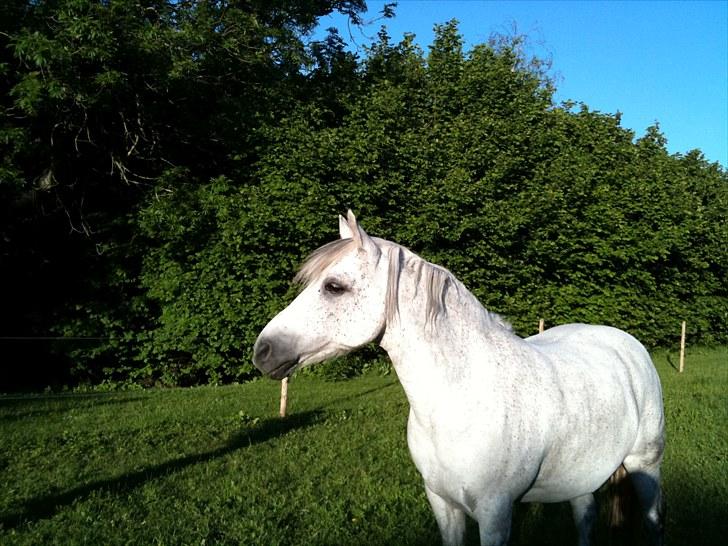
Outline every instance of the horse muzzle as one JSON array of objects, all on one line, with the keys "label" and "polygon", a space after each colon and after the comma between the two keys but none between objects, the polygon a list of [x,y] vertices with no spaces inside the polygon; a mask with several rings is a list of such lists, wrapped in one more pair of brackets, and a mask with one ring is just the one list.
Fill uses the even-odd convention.
[{"label": "horse muzzle", "polygon": [[261,372],[275,379],[282,379],[291,374],[299,362],[298,356],[294,350],[292,344],[283,339],[274,339],[261,335],[257,340],[254,346],[253,363]]}]

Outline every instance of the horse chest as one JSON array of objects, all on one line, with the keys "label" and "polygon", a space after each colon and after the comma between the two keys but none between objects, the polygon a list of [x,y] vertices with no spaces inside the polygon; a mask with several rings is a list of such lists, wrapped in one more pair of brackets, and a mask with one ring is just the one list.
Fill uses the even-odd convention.
[{"label": "horse chest", "polygon": [[408,423],[407,434],[408,444],[412,458],[427,487],[441,496],[462,503],[468,480],[457,463],[460,459],[458,453],[464,455],[469,454],[461,443],[444,437],[442,433],[435,428],[431,427],[431,423],[422,423],[412,411]]}]

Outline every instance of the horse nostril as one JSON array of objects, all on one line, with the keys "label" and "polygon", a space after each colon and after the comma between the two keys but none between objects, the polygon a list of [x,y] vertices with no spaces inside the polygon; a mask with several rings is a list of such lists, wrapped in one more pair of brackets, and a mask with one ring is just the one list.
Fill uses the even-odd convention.
[{"label": "horse nostril", "polygon": [[259,340],[255,347],[254,354],[254,361],[262,363],[266,361],[271,357],[273,350],[272,344],[266,340]]}]

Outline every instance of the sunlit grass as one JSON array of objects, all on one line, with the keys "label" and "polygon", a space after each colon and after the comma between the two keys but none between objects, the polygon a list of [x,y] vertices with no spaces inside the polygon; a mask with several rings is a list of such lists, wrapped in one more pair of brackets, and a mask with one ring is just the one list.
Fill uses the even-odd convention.
[{"label": "sunlit grass", "polygon": [[[439,544],[439,537],[420,480],[407,452],[405,434],[407,403],[395,376],[369,376],[338,383],[310,377],[296,377],[290,384],[289,417],[277,418],[279,384],[266,380],[240,386],[102,394],[0,398],[0,544],[354,544]],[[728,511],[728,350],[696,350],[689,352],[685,372],[681,375],[672,367],[678,356],[659,352],[655,359],[663,382],[668,422],[668,448],[663,469],[668,504],[668,540],[670,544],[718,544],[728,535],[724,516]],[[514,521],[512,544],[570,544],[575,538],[568,505],[519,507]],[[606,544],[601,526],[597,543]]]}]

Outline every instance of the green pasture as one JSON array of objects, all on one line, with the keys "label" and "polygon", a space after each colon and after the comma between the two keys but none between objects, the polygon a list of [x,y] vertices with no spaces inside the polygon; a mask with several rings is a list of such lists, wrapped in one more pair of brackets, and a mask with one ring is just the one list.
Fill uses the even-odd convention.
[{"label": "green pasture", "polygon": [[[408,406],[395,376],[370,375],[338,383],[305,376],[291,380],[288,418],[277,419],[279,384],[267,379],[239,386],[84,394],[0,397],[0,544],[135,544],[189,544],[412,545],[439,544],[439,537],[418,476],[406,450],[405,429]],[[670,545],[720,544],[728,535],[728,349],[695,349],[688,352],[686,371],[680,376],[675,369],[678,355],[661,352],[655,358],[663,383],[668,424],[668,445],[664,467],[664,483],[668,502],[667,539]],[[511,544],[527,545],[570,544],[576,539],[567,505],[524,505],[517,508]],[[597,544],[607,544],[605,526],[599,524]]]}]

